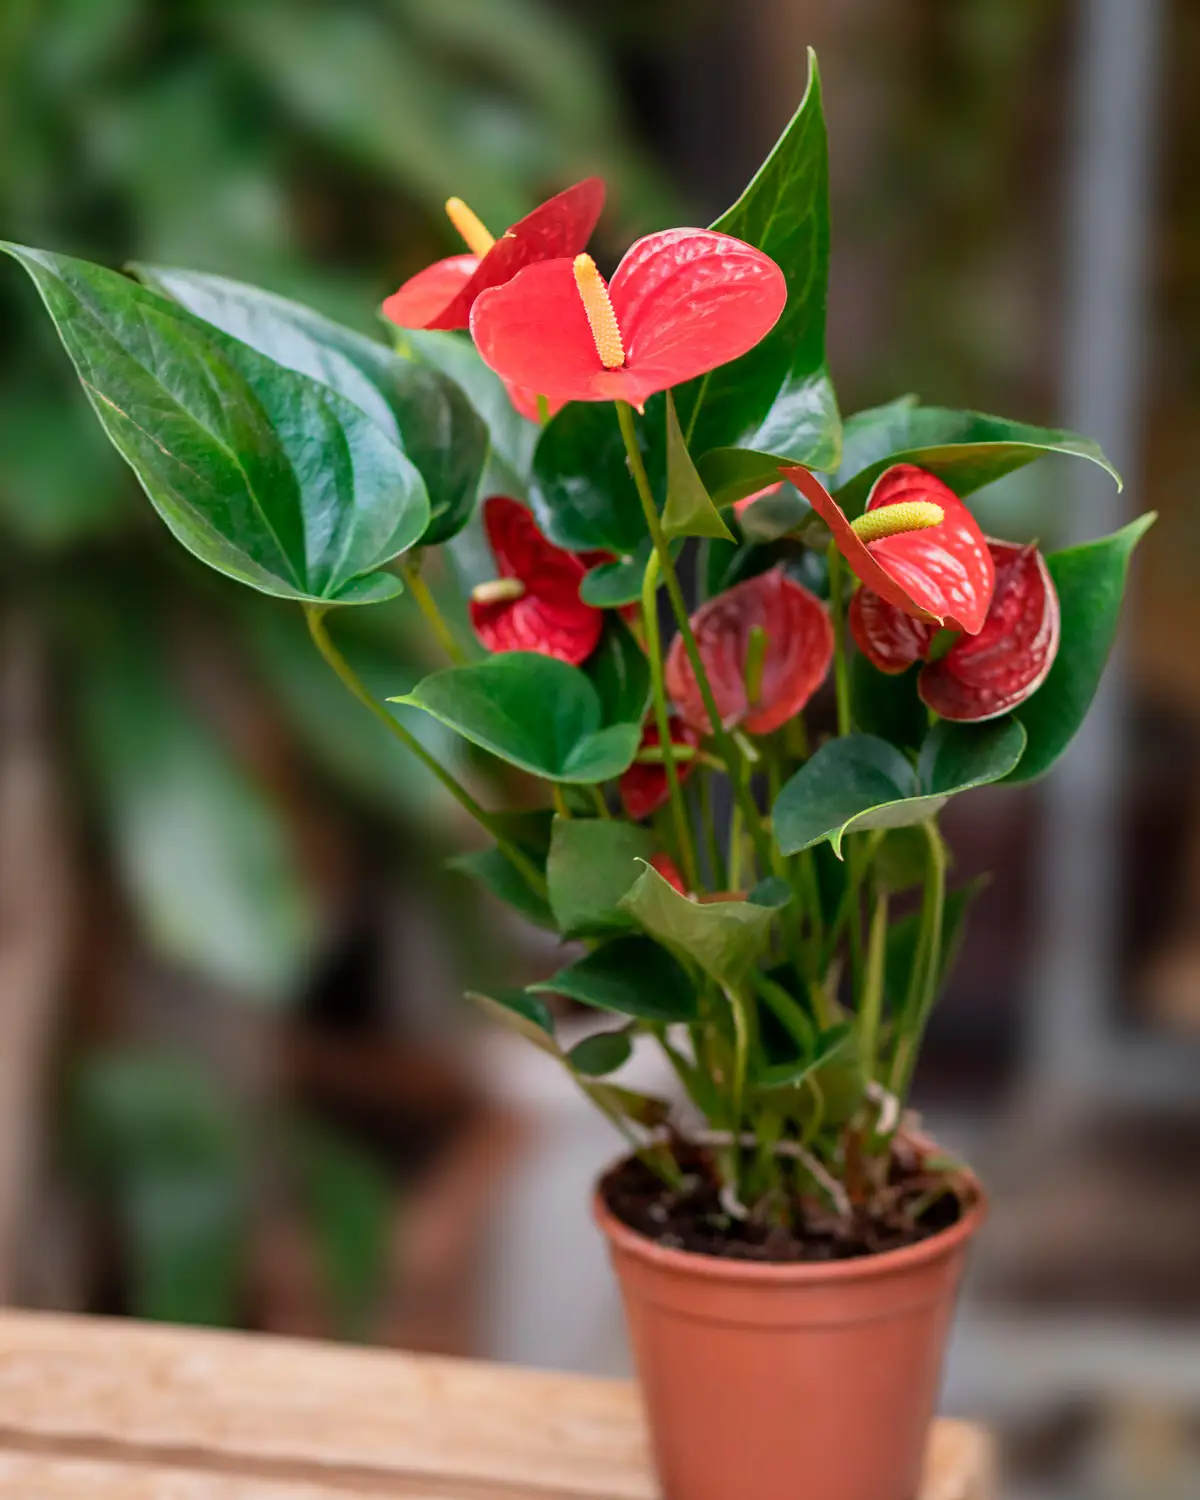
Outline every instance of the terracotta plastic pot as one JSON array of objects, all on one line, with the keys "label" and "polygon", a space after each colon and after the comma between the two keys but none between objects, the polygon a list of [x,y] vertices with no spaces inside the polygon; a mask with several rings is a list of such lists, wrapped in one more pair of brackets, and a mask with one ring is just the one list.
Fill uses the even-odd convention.
[{"label": "terracotta plastic pot", "polygon": [[597,1193],[594,1207],[619,1279],[665,1500],[915,1500],[947,1340],[968,1243],[986,1217],[983,1197],[954,1227],[918,1245],[873,1257],[821,1265],[762,1265],[662,1248],[617,1220]]}]

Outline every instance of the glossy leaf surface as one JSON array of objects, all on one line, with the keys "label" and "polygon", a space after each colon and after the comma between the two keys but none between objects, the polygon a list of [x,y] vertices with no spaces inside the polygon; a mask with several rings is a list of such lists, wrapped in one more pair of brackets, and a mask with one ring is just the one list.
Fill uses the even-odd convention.
[{"label": "glossy leaf surface", "polygon": [[[757,246],[781,267],[787,283],[787,305],[775,328],[746,356],[678,394],[681,421],[693,452],[707,455],[699,469],[718,504],[751,492],[775,480],[777,463],[788,460],[826,471],[838,463],[840,451],[840,419],[824,353],[829,247],[827,142],[820,79],[814,55],[810,52],[810,76],[804,99],[776,146],[737,202],[713,226]],[[739,476],[712,477],[722,467],[722,455],[709,450],[754,450]]]},{"label": "glossy leaf surface", "polygon": [[613,939],[547,980],[528,987],[531,992],[559,994],[586,1005],[640,1019],[667,1023],[692,1021],[699,1017],[698,997],[686,971],[666,949],[647,937],[635,935]]},{"label": "glossy leaf surface", "polygon": [[921,822],[935,815],[952,795],[1001,779],[1017,765],[1025,744],[1025,732],[1015,720],[1008,719],[978,726],[936,724],[922,746],[917,770],[895,746],[869,735],[855,734],[826,742],[784,786],[773,808],[773,823],[780,850],[789,855],[827,839],[839,855],[845,834],[875,828],[893,828]]},{"label": "glossy leaf surface", "polygon": [[594,783],[619,775],[632,761],[642,732],[639,724],[603,725],[600,697],[589,678],[578,669],[548,656],[514,651],[461,667],[452,667],[424,679],[412,692],[391,701],[420,707],[487,751],[530,773],[561,782]]},{"label": "glossy leaf surface", "polygon": [[1061,632],[1058,654],[1041,688],[1021,708],[1018,715],[1030,739],[1025,755],[1009,779],[1016,782],[1030,781],[1044,774],[1064,752],[1084,720],[1100,682],[1117,630],[1131,557],[1136,546],[1156,517],[1149,512],[1108,537],[1051,554],[1046,560],[1059,597]]},{"label": "glossy leaf surface", "polygon": [[431,366],[404,359],[382,344],[341,325],[294,301],[246,284],[213,275],[174,268],[139,265],[134,268],[140,281],[174,300],[203,320],[279,363],[338,392],[369,415],[409,457],[424,480],[431,507],[430,521],[420,540],[426,546],[447,540],[464,527],[473,510],[487,453],[488,431],[457,384]]},{"label": "glossy leaf surface", "polygon": [[155,508],[179,541],[206,564],[265,593],[318,602],[362,603],[388,597],[399,591],[397,580],[377,570],[416,542],[429,524],[429,504],[424,484],[413,464],[369,416],[337,392],[285,367],[205,324],[171,301],[107,269],[45,252],[7,246],[34,280],[107,434],[135,471]]},{"label": "glossy leaf surface", "polygon": [[844,457],[830,485],[844,513],[853,518],[861,513],[874,482],[887,469],[898,463],[911,463],[940,477],[960,498],[1048,454],[1059,453],[1081,457],[1099,465],[1119,483],[1119,477],[1096,443],[1065,430],[1042,428],[976,412],[921,406],[908,397],[860,414],[846,422]]},{"label": "glossy leaf surface", "polygon": [[663,531],[669,537],[708,537],[733,540],[732,535],[710,498],[692,460],[680,426],[672,397],[669,391],[666,396],[667,416],[667,494],[662,516]]},{"label": "glossy leaf surface", "polygon": [[585,669],[600,697],[605,723],[640,722],[645,714],[650,694],[650,669],[645,653],[631,632],[621,620],[610,617],[606,623],[598,646],[590,658]]}]

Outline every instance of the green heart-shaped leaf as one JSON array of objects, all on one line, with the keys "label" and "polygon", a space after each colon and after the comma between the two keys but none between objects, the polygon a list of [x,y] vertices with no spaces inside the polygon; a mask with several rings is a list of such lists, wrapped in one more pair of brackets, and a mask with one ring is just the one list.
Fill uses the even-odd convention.
[{"label": "green heart-shaped leaf", "polygon": [[[559,546],[575,551],[606,550],[622,556],[636,552],[647,536],[645,518],[629,467],[615,408],[611,403],[568,403],[542,431],[534,456],[529,498],[541,531]],[[638,440],[654,495],[661,495],[665,480],[665,400],[656,396],[647,403],[645,416],[635,417]]]},{"label": "green heart-shaped leaf", "polygon": [[482,1008],[490,1016],[552,1056],[561,1058],[562,1054],[555,1037],[555,1027],[553,1017],[543,1001],[525,990],[499,990],[494,996],[472,991],[467,992],[467,997]]},{"label": "green heart-shaped leaf", "polygon": [[1018,711],[1030,740],[1024,758],[1008,779],[1017,782],[1031,781],[1045,773],[1063,753],[1082,724],[1100,681],[1115,638],[1133,549],[1157,517],[1151,511],[1110,536],[1049,555],[1046,560],[1060,600],[1061,634],[1059,651],[1043,685]]},{"label": "green heart-shaped leaf", "polygon": [[697,471],[681,429],[672,396],[669,391],[666,396],[667,418],[666,444],[667,448],[667,494],[662,516],[663,531],[669,537],[709,537],[733,541],[734,537],[716,509]]},{"label": "green heart-shaped leaf", "polygon": [[410,460],[369,416],[334,390],[282,366],[195,318],[178,305],[108,269],[42,251],[0,244],[33,278],[106,433],[137,474],[152,503],[181,544],[211,567],[263,592],[313,603],[365,603],[399,593],[398,581],[376,570],[417,542],[429,522],[429,506],[424,484]]},{"label": "green heart-shaped leaf", "polygon": [[669,1023],[695,1021],[699,1015],[699,999],[685,969],[663,946],[641,935],[615,938],[545,981],[529,986],[530,992],[559,994],[589,1006],[645,1020]]},{"label": "green heart-shaped leaf", "polygon": [[596,935],[633,926],[633,918],[620,904],[641,873],[640,861],[647,861],[657,848],[653,835],[646,828],[614,819],[555,819],[547,865],[549,901],[560,931],[567,937]]},{"label": "green heart-shaped leaf", "polygon": [[918,750],[928,732],[928,711],[918,696],[917,683],[920,668],[915,665],[899,675],[880,672],[861,652],[856,652],[851,663],[851,693],[854,722],[866,733],[881,738],[902,749]]},{"label": "green heart-shaped leaf", "polygon": [[1052,452],[1077,456],[1101,466],[1120,486],[1120,477],[1097,444],[1068,431],[1038,427],[976,412],[920,406],[910,396],[858,414],[847,421],[842,462],[831,484],[839,504],[850,518],[860,514],[876,478],[895,464],[912,463],[941,477],[957,495],[964,496]]},{"label": "green heart-shaped leaf", "polygon": [[[641,543],[632,551],[613,561],[600,563],[589,570],[580,587],[580,597],[587,603],[600,608],[614,608],[641,602],[645,571],[653,545],[649,537],[644,537]],[[673,559],[678,559],[685,542],[679,539],[670,543],[670,551]],[[656,587],[663,588],[664,581],[660,572]]]},{"label": "green heart-shaped leaf", "polygon": [[527,651],[493,655],[479,662],[447,669],[424,679],[411,693],[389,700],[422,708],[474,743],[523,770],[556,781],[592,784],[617,776],[631,764],[641,738],[641,724],[621,723],[602,727],[602,705],[596,688],[582,671],[554,658]]},{"label": "green heart-shaped leaf", "polygon": [[650,669],[646,654],[626,625],[615,617],[607,622],[599,645],[586,664],[585,671],[595,686],[601,701],[604,723],[643,722],[650,697]]},{"label": "green heart-shaped leaf", "polygon": [[938,722],[926,738],[916,770],[902,753],[886,741],[857,733],[826,742],[785,785],[774,805],[773,822],[780,850],[789,855],[827,839],[837,855],[847,832],[907,826],[931,818],[952,795],[1001,779],[1017,765],[1025,745],[1025,732],[1015,719],[1005,718],[978,725]]},{"label": "green heart-shaped leaf", "polygon": [[[809,83],[802,103],[774,149],[737,202],[712,227],[758,247],[782,268],[788,284],[788,301],[776,327],[749,353],[678,392],[680,419],[693,453],[728,448],[758,450],[772,471],[782,460],[802,463],[825,471],[839,462],[841,426],[833,387],[825,361],[825,331],[829,246],[828,164],[820,79],[815,56],[810,52]],[[719,491],[703,461],[699,470],[718,504],[762,486],[753,483],[733,494]]]},{"label": "green heart-shaped leaf", "polygon": [[425,482],[431,506],[431,519],[420,541],[426,546],[447,540],[461,530],[472,514],[487,453],[488,433],[461,388],[437,369],[402,358],[387,347],[284,297],[218,276],[173,268],[137,265],[133,268],[143,283],[178,302],[196,316],[277,362],[337,391],[369,415],[408,455]]},{"label": "green heart-shaped leaf", "polygon": [[698,903],[681,894],[653,868],[648,865],[621,903],[646,932],[679,953],[685,954],[716,981],[730,986],[738,984],[766,946],[778,908],[741,901]]},{"label": "green heart-shaped leaf", "polygon": [[611,1032],[601,1032],[585,1038],[574,1046],[567,1055],[568,1062],[575,1071],[590,1077],[601,1077],[615,1072],[627,1062],[632,1054],[632,1040],[626,1030]]}]

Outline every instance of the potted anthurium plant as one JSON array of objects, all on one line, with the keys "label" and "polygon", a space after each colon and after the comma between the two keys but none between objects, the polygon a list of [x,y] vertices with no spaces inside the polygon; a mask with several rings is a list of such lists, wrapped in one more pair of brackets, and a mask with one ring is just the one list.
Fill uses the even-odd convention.
[{"label": "potted anthurium plant", "polygon": [[[595,1208],[622,1283],[665,1493],[672,1500],[912,1500],[964,1250],[985,1214],[979,1183],[920,1134],[906,1104],[918,1051],[973,893],[954,885],[937,815],[950,799],[984,784],[1030,782],[1057,761],[1084,717],[1113,639],[1130,556],[1149,516],[1104,539],[1056,553],[983,534],[968,505],[973,491],[1049,453],[1110,466],[1085,438],[904,398],[841,420],[823,348],[829,226],[825,132],[816,66],[798,113],[745,193],[711,229],[669,229],[635,242],[606,282],[585,249],[604,202],[595,180],[567,189],[495,239],[458,199],[447,206],[469,249],[416,275],[384,304],[392,348],[264,291],[201,273],[137,266],[131,276],[40,250],[5,246],[35,282],[100,420],[175,537],[204,564],[301,610],[331,669],[482,825],[489,842],[459,862],[501,897],[572,944],[553,978],[484,1002],[563,1066],[628,1139],[628,1154],[598,1184]],[[336,641],[338,615],[404,591],[422,608],[447,662],[396,702],[383,702],[358,679]],[[427,715],[545,785],[542,811],[491,809],[421,743]],[[493,563],[470,591],[471,642],[442,616],[425,567],[433,552],[473,524]],[[686,1116],[612,1079],[639,1040],[661,1047],[689,1104]],[[610,1019],[573,1049],[560,1044],[547,996],[564,996]]]}]

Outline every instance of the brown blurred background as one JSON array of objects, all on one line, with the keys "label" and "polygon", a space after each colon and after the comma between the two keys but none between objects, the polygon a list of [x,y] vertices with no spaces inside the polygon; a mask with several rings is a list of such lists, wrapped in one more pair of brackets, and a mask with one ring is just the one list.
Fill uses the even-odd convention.
[{"label": "brown blurred background", "polygon": [[[6,0],[0,6],[0,235],[116,263],[135,258],[214,270],[301,297],[366,330],[398,280],[453,247],[441,200],[457,192],[496,230],[560,185],[598,169],[610,182],[602,260],[651,227],[712,219],[738,192],[803,93],[807,43],[820,51],[831,134],[834,213],[831,356],[845,412],[900,393],[1081,430],[1101,440],[1127,477],[1126,492],[1047,461],[980,497],[989,529],[1053,543],[1099,534],[1151,506],[1162,515],[1140,553],[1121,657],[1081,740],[1047,784],[963,799],[949,822],[959,873],[995,872],[929,1044],[919,1100],[946,1143],[972,1154],[995,1186],[996,1212],[952,1355],[947,1406],[996,1423],[1006,1440],[1012,1499],[1170,1500],[1200,1493],[1200,368],[1200,11],[1184,0],[442,0]],[[4,274],[0,302],[0,1295],[20,1303],[338,1337],[584,1369],[623,1369],[612,1292],[584,1210],[588,1177],[616,1144],[539,1060],[473,1028],[459,996],[471,980],[548,965],[543,939],[480,898],[444,861],[470,838],[452,809],[325,674],[286,608],[226,586],[173,545],[104,441],[28,288]],[[357,613],[344,642],[367,679],[396,694],[434,662],[403,604]],[[483,781],[489,772],[440,738],[437,750]]]}]

